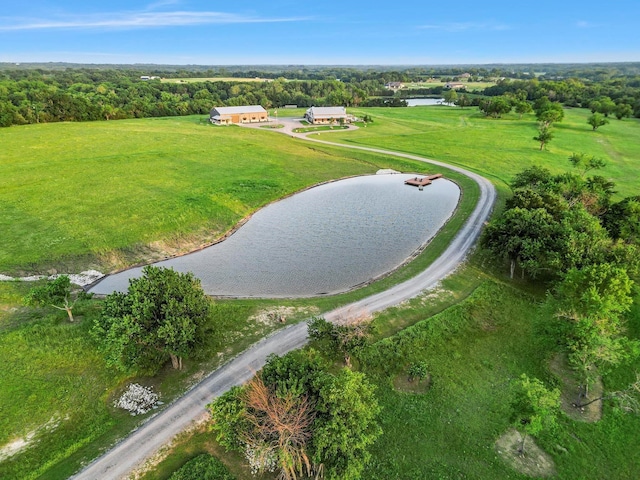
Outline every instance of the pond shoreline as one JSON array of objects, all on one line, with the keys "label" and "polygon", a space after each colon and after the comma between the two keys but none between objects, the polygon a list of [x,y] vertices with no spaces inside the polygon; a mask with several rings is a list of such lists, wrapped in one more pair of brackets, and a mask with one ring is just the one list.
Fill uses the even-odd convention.
[{"label": "pond shoreline", "polygon": [[[202,281],[205,292],[215,298],[312,298],[346,293],[366,286],[391,274],[412,261],[422,252],[456,212],[463,194],[460,184],[446,178],[438,187],[428,187],[426,192],[405,190],[404,179],[416,173],[405,173],[392,180],[397,175],[358,175],[318,183],[275,200],[248,215],[217,239],[190,251],[152,262],[141,262],[134,266],[119,270],[87,287],[97,296],[107,295],[111,288],[124,292],[123,281],[140,275],[141,266],[158,265],[182,271],[191,271]],[[230,239],[259,212],[261,218],[243,236],[219,250],[203,251]],[[317,188],[359,178],[363,182],[348,182],[328,190]],[[316,188],[312,197],[299,197],[293,203],[285,201]],[[197,256],[179,263],[173,261],[193,254]],[[311,266],[306,259],[313,258]],[[104,282],[103,288],[94,288]]]}]

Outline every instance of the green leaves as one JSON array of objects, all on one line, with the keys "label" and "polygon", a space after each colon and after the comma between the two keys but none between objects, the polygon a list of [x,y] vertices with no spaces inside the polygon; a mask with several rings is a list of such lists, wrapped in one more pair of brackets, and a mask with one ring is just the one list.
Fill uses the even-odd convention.
[{"label": "green leaves", "polygon": [[131,280],[127,293],[113,293],[106,298],[102,314],[93,327],[92,333],[101,346],[109,364],[125,371],[131,369],[154,373],[171,357],[174,368],[181,368],[182,358],[191,354],[204,333],[203,329],[210,311],[210,303],[201,288],[198,280],[189,273],[183,274],[170,270],[149,266],[144,268],[142,277]]},{"label": "green leaves", "polygon": [[609,120],[605,116],[600,113],[596,112],[589,116],[587,120],[587,123],[593,127],[591,128],[595,131],[600,127],[605,125],[609,123]]},{"label": "green leaves", "polygon": [[427,377],[428,373],[428,366],[425,361],[416,362],[412,363],[409,367],[408,372],[409,381],[416,379],[420,382],[422,380]]},{"label": "green leaves", "polygon": [[628,311],[633,301],[631,291],[633,283],[624,268],[607,263],[586,266],[581,269],[573,269],[568,272],[562,282],[558,287],[557,291],[562,307],[572,312],[579,317],[595,317],[610,318]]},{"label": "green leaves", "polygon": [[559,411],[560,403],[560,392],[557,388],[550,390],[537,378],[530,379],[526,374],[522,374],[519,380],[514,383],[515,395],[511,404],[512,414],[511,420],[516,428],[530,435],[535,436],[546,430],[554,430],[557,426],[557,415]]},{"label": "green leaves", "polygon": [[624,268],[607,263],[588,265],[581,269],[571,269],[557,288],[556,297],[556,316],[569,322],[568,334],[565,342],[568,350],[570,363],[580,374],[586,386],[592,383],[596,376],[608,367],[614,366],[633,356],[636,349],[636,343],[624,337],[623,319],[622,315],[628,311],[633,303],[632,290],[633,283]]},{"label": "green leaves", "polygon": [[64,302],[65,298],[69,298],[71,287],[70,278],[66,275],[60,275],[55,279],[46,283],[45,285],[31,289],[24,299],[25,306],[42,306],[58,304]]},{"label": "green leaves", "polygon": [[376,421],[380,408],[375,397],[373,386],[368,383],[364,374],[343,368],[334,379],[320,390],[318,405],[318,419],[314,428],[313,445],[313,458],[316,463],[325,465],[325,479],[358,479],[370,457],[368,449],[382,432]]}]

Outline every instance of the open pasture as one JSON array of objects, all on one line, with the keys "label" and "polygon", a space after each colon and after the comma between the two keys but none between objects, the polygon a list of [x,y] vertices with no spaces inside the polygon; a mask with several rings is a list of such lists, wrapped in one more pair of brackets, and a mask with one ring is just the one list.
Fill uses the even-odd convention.
[{"label": "open pasture", "polygon": [[537,121],[533,114],[525,115],[521,120],[515,112],[498,119],[487,118],[476,108],[454,108],[445,106],[429,107],[351,109],[357,115],[369,114],[375,121],[357,131],[332,134],[332,139],[347,143],[380,147],[412,153],[462,166],[479,173],[501,184],[508,184],[515,173],[533,165],[543,166],[555,173],[567,172],[572,168],[567,158],[573,153],[584,153],[605,159],[607,165],[603,170],[589,173],[603,176],[615,182],[619,196],[638,195],[637,177],[640,166],[640,119],[617,120],[611,117],[611,123],[593,131],[586,121],[591,112],[585,109],[566,109],[564,121],[553,125],[555,137],[543,151],[539,151],[539,143],[533,140],[537,133]]}]

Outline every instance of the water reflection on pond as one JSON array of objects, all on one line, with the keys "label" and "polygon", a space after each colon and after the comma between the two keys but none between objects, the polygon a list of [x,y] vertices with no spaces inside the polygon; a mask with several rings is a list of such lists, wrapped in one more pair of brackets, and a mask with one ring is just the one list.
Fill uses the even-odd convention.
[{"label": "water reflection on pond", "polygon": [[[460,194],[458,186],[445,178],[437,180],[422,190],[404,185],[405,180],[413,175],[376,175],[352,178],[319,186],[274,203],[259,211],[243,226],[225,241],[204,250],[155,264],[183,272],[190,271],[201,280],[203,288],[207,294],[219,296],[262,297],[301,297],[344,292],[398,267],[437,232],[455,210]],[[108,277],[91,289],[93,293],[106,294],[116,291],[126,291],[129,279],[141,275],[141,268],[134,268]]]}]

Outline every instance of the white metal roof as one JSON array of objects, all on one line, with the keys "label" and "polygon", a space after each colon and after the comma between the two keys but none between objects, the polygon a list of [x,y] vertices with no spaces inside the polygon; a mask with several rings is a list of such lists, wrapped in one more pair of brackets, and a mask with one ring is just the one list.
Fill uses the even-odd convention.
[{"label": "white metal roof", "polygon": [[339,106],[337,107],[312,107],[309,109],[314,117],[325,116],[342,116],[346,115],[346,108],[343,106]]},{"label": "white metal roof", "polygon": [[266,110],[262,106],[258,105],[251,105],[249,106],[243,106],[221,107],[215,107],[212,111],[213,113],[214,109],[218,114],[223,115],[235,114],[250,113],[266,113]]}]

